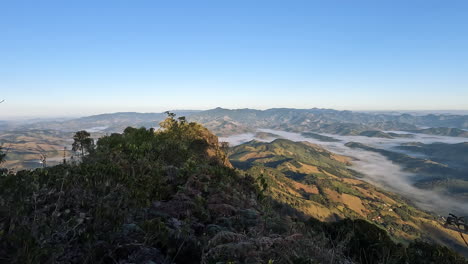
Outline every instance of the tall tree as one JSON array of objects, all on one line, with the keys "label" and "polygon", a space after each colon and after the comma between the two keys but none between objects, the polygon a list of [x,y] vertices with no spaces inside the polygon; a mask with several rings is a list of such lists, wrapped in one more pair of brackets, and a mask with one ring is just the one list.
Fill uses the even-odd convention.
[{"label": "tall tree", "polygon": [[76,132],[76,133],[73,138],[74,139],[74,143],[72,145],[72,150],[75,151],[81,151],[82,157],[85,155],[85,152],[89,153],[93,148],[94,146],[94,140],[90,137],[90,133],[84,130]]},{"label": "tall tree", "polygon": [[2,148],[0,145],[0,165],[4,160],[6,155],[7,154],[3,153]]}]

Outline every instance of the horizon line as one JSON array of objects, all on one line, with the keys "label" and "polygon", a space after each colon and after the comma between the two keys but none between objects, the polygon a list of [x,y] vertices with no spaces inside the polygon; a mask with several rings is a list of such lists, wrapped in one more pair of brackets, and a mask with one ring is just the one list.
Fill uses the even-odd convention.
[{"label": "horizon line", "polygon": [[201,112],[219,109],[228,110],[232,111],[235,110],[248,110],[265,111],[279,109],[302,110],[324,110],[356,112],[380,112],[385,113],[385,112],[408,113],[412,112],[442,114],[457,115],[456,111],[457,112],[466,112],[465,114],[457,113],[463,115],[468,115],[468,109],[439,109],[435,110],[425,109],[413,109],[415,110],[404,109],[400,110],[396,109],[374,110],[370,109],[358,110],[338,109],[330,108],[321,108],[317,107],[307,108],[282,107],[264,108],[234,108],[214,107],[216,108],[200,109],[173,109],[161,111],[153,111],[149,112],[143,111],[109,111],[99,112],[81,115],[80,114],[60,115],[22,115],[0,116],[0,121],[4,121],[36,119],[58,119],[63,118],[67,119],[72,118],[80,118],[100,115],[113,114],[126,113],[149,114],[162,114],[168,111],[170,112],[173,111],[181,112],[186,111]]}]

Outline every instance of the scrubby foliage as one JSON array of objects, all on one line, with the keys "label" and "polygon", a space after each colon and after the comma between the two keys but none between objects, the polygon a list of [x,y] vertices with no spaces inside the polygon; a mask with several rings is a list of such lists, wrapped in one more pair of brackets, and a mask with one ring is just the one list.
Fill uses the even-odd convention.
[{"label": "scrubby foliage", "polygon": [[[231,167],[215,136],[203,127],[170,114],[160,125],[162,129],[128,128],[121,134],[113,134],[99,139],[95,147],[78,163],[69,163],[47,168],[21,172],[0,177],[0,262],[9,263],[351,263],[350,258],[360,261],[347,247],[333,245],[329,237],[332,231],[323,229],[321,223],[305,224],[294,209],[264,197],[262,193],[268,186],[265,181],[258,181],[247,175],[240,175]],[[424,244],[410,253],[415,256],[428,254],[432,247]]]},{"label": "scrubby foliage", "polygon": [[415,241],[411,243],[406,247],[393,241],[386,231],[365,220],[359,219],[356,220],[346,219],[336,222],[324,223],[311,219],[306,224],[313,229],[321,231],[328,236],[330,245],[339,244],[342,248],[343,253],[354,261],[360,263],[393,263],[397,264],[410,263],[415,264],[438,263],[462,263],[467,263],[466,259],[447,248],[442,246],[427,243],[420,241]]}]

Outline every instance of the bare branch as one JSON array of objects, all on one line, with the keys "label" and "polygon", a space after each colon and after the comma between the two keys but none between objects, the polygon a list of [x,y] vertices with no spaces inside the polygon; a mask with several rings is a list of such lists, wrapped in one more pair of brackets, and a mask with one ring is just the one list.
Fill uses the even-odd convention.
[{"label": "bare branch", "polygon": [[47,153],[40,145],[36,144],[36,151],[40,153],[37,153],[40,155],[40,159],[43,167],[44,169],[47,165],[46,166],[47,158]]}]

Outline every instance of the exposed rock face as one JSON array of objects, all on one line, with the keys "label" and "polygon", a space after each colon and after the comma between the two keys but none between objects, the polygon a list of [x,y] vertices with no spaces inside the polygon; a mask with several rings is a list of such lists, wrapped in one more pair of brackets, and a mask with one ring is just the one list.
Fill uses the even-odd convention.
[{"label": "exposed rock face", "polygon": [[217,136],[212,133],[207,129],[202,127],[200,135],[202,139],[206,141],[207,144],[205,152],[206,152],[207,158],[211,159],[221,164],[230,168],[234,168],[233,167],[228,158],[224,150],[222,150],[222,145],[219,141]]}]

